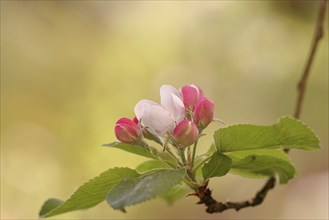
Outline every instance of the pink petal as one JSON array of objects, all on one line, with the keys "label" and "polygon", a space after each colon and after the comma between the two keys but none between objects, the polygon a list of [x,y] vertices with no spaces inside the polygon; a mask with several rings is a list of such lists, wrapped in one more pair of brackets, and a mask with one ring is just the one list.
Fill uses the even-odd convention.
[{"label": "pink petal", "polygon": [[181,93],[183,98],[183,102],[186,108],[187,108],[193,111],[195,107],[195,106],[200,99],[201,98],[203,97],[203,93],[201,89],[195,85],[193,84],[188,86],[183,86],[181,89]]}]

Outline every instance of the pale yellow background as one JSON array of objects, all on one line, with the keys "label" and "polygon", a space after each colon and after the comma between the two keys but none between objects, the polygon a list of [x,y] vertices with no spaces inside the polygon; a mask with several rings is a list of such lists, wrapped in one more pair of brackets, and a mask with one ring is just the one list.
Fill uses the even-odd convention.
[{"label": "pale yellow background", "polygon": [[[228,124],[239,123],[272,124],[281,116],[292,114],[296,96],[296,83],[303,69],[313,32],[317,9],[316,1],[157,1],[1,1],[1,219],[35,219],[44,200],[50,197],[66,199],[78,186],[106,169],[117,166],[133,168],[146,159],[114,149],[102,148],[101,144],[115,141],[113,129],[116,120],[121,117],[133,117],[133,107],[142,98],[159,100],[158,88],[165,83],[179,87],[185,84],[196,83],[216,104],[216,116]],[[170,208],[163,200],[153,200],[127,209],[127,214],[112,210],[105,202],[87,211],[79,211],[57,216],[53,219],[147,219],[171,218],[194,219],[216,218],[229,219],[328,219],[328,33],[327,28],[316,57],[309,81],[301,118],[318,134],[323,148],[316,152],[292,151],[291,156],[299,175],[287,184],[276,187],[261,206],[240,211],[228,211],[222,214],[207,215],[194,197],[182,199]],[[210,182],[216,198],[222,201],[251,198],[264,181],[229,175]],[[208,128],[208,134],[201,143],[199,152],[205,151],[212,141],[212,132],[221,125],[215,124]]]}]

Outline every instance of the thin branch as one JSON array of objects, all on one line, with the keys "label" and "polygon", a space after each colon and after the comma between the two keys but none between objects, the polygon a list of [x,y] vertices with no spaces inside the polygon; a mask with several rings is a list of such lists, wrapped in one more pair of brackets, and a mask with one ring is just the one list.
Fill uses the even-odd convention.
[{"label": "thin branch", "polygon": [[319,41],[320,41],[324,34],[324,30],[323,26],[325,18],[325,14],[327,2],[327,0],[322,0],[320,3],[318,16],[315,30],[312,42],[311,48],[304,70],[297,87],[298,91],[297,101],[296,104],[295,108],[294,115],[295,118],[299,118],[300,116],[303,101],[306,88],[306,84],[314,58],[316,51],[317,50]]},{"label": "thin branch", "polygon": [[211,196],[212,192],[205,186],[199,188],[194,195],[198,196],[201,200],[197,203],[200,204],[205,204],[207,207],[206,212],[211,214],[214,213],[222,212],[229,209],[234,209],[238,211],[243,208],[256,206],[262,203],[265,198],[267,193],[270,189],[274,188],[276,180],[273,176],[269,180],[263,187],[255,196],[252,200],[248,200],[239,202],[225,202],[227,203],[218,202]]},{"label": "thin branch", "polygon": [[[199,187],[193,195],[198,196],[200,200],[197,204],[203,204],[207,207],[206,212],[209,213],[213,213],[222,212],[229,209],[234,209],[238,211],[243,208],[256,206],[261,204],[264,200],[269,190],[274,189],[276,181],[275,177],[270,177],[260,191],[257,192],[255,196],[252,200],[247,200],[239,202],[225,202],[227,203],[218,202],[212,198],[211,193],[207,186],[209,182],[206,182],[205,186]],[[303,100],[306,88],[306,84],[318,45],[319,42],[323,36],[324,32],[323,24],[325,19],[325,15],[327,0],[322,0],[320,3],[317,21],[313,38],[310,51],[304,70],[300,79],[297,86],[298,92],[294,115],[295,118],[299,118],[301,112]],[[286,148],[285,151],[287,153],[290,151]]]},{"label": "thin branch", "polygon": [[[301,108],[302,110],[302,104],[304,99],[304,95],[306,90],[306,86],[307,80],[309,76],[311,67],[315,56],[316,50],[317,50],[319,41],[321,40],[324,34],[324,29],[323,24],[324,24],[327,1],[328,0],[323,0],[320,2],[318,16],[316,25],[312,41],[310,52],[309,52],[307,61],[301,77],[297,85],[297,99],[295,107],[294,116],[296,119],[300,118]],[[284,149],[284,150],[288,154],[290,149]]]}]

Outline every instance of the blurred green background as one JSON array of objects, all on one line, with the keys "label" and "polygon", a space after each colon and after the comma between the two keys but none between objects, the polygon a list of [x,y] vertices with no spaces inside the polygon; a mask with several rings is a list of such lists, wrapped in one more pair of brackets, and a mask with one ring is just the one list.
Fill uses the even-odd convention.
[{"label": "blurred green background", "polygon": [[[309,49],[318,8],[316,1],[1,1],[1,219],[35,219],[43,202],[49,197],[68,198],[74,190],[84,182],[110,167],[121,166],[134,167],[146,159],[115,149],[102,148],[101,144],[115,141],[113,127],[118,117],[133,117],[133,107],[142,98],[159,100],[158,90],[163,83],[180,87],[185,84],[195,83],[201,87],[206,95],[216,102],[216,116],[228,124],[239,123],[271,124],[281,116],[292,114],[296,97],[296,84],[302,72]],[[316,152],[291,151],[291,156],[299,175],[286,185],[277,186],[260,207],[245,209],[239,212],[229,211],[215,215],[206,214],[203,206],[195,205],[198,199],[191,197],[179,201],[171,207],[159,199],[128,208],[127,214],[112,210],[105,202],[87,211],[78,211],[54,217],[54,219],[91,219],[167,218],[204,219],[208,218],[297,219],[328,219],[328,33],[326,28],[325,36],[320,45],[309,80],[301,118],[319,135],[323,148]],[[229,175],[211,182],[215,197],[222,201],[251,198],[264,181]],[[211,133],[221,125],[215,124],[208,127],[208,136],[203,139],[198,152],[205,151],[212,141]]]}]

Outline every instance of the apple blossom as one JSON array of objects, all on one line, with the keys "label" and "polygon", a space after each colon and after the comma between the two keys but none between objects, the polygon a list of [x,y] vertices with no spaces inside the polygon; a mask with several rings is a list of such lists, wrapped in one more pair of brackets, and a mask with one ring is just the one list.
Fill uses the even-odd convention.
[{"label": "apple blossom", "polygon": [[169,85],[162,85],[160,91],[161,105],[155,102],[148,100],[144,99],[138,102],[135,107],[134,110],[136,117],[141,123],[141,125],[147,129],[151,134],[158,136],[164,136],[167,132],[171,132],[177,123],[183,120],[185,116],[185,111],[183,102],[180,94],[178,90],[173,87]]},{"label": "apple blossom", "polygon": [[202,129],[203,128],[207,127],[213,120],[214,116],[214,110],[215,106],[212,100],[208,99],[210,98],[202,97],[198,102],[194,110],[194,121],[197,126]]}]

